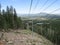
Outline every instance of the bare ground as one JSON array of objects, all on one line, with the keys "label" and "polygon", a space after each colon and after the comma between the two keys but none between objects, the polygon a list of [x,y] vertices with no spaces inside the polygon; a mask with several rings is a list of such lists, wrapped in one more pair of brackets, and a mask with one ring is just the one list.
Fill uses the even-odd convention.
[{"label": "bare ground", "polygon": [[9,32],[4,32],[4,34],[2,38],[2,42],[5,44],[0,44],[1,45],[52,45],[54,44],[42,36],[34,32],[33,31],[33,35],[32,37],[32,32],[29,30],[18,30],[16,31],[17,30]]}]

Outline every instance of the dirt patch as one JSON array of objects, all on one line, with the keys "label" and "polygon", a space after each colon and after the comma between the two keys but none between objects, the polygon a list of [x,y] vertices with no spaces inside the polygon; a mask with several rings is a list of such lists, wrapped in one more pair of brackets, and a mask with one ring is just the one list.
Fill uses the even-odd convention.
[{"label": "dirt patch", "polygon": [[[6,42],[6,45],[52,45],[54,44],[40,35],[37,34],[33,32],[34,35],[32,37],[32,32],[28,30],[21,30],[20,32],[20,29],[17,33],[17,31],[9,32],[5,32],[3,37]],[[4,45],[4,42],[2,42],[1,45]]]},{"label": "dirt patch", "polygon": [[1,41],[0,39],[0,45],[5,45],[5,41]]}]

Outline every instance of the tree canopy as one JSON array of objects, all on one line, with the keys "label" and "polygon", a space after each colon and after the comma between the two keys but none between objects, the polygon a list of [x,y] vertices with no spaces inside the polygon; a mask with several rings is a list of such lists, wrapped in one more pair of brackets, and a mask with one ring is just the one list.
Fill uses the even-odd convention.
[{"label": "tree canopy", "polygon": [[4,29],[5,30],[12,29],[16,29],[21,28],[22,22],[21,17],[18,17],[16,11],[16,9],[11,6],[10,7],[8,6],[6,7],[6,11],[3,9],[1,9],[1,3],[0,5],[0,30]]}]

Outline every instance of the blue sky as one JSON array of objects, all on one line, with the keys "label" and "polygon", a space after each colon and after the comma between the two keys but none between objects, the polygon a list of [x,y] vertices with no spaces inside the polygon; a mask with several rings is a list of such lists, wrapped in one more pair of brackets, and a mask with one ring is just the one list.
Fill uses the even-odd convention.
[{"label": "blue sky", "polygon": [[[60,8],[60,0],[57,0],[54,4],[51,5],[49,8],[46,9],[45,8],[47,7],[56,0],[48,0],[47,3],[46,0],[33,0],[31,11],[30,13],[36,14],[35,13],[46,12],[46,13],[50,13],[52,11],[56,9]],[[17,13],[19,13],[19,14],[28,14],[29,13],[30,3],[31,3],[31,0],[0,0],[0,2],[2,6],[2,9],[6,9],[7,4],[9,6],[12,5],[16,9]],[[60,14],[60,10],[56,11],[53,13]],[[44,5],[44,3],[46,4]],[[43,7],[43,5],[45,6]],[[44,11],[43,9],[45,9]],[[36,4],[37,4],[37,7]],[[45,2],[46,2],[46,3]],[[35,8],[36,7],[36,8]]]}]

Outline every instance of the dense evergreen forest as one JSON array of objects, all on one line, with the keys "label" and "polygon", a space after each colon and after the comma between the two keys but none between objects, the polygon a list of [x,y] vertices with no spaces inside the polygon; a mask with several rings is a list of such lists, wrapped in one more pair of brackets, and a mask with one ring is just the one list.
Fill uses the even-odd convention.
[{"label": "dense evergreen forest", "polygon": [[0,5],[0,28],[1,32],[3,28],[5,30],[11,29],[15,29],[22,28],[22,21],[20,17],[18,17],[16,12],[15,8],[11,7],[13,6],[8,7],[7,5],[6,9],[7,10],[5,10],[1,8],[1,3]]},{"label": "dense evergreen forest", "polygon": [[[40,21],[40,23],[43,22],[41,23],[45,23],[41,25],[38,25],[34,26],[34,32],[36,32],[42,35],[46,38],[48,39],[57,45],[60,45],[60,19],[54,19],[56,20],[50,19],[52,20],[44,21]],[[50,23],[49,24],[45,24],[46,23]]]},{"label": "dense evergreen forest", "polygon": [[[33,20],[33,31],[43,36],[47,39],[53,42],[54,44],[59,45],[60,45],[60,19],[58,18],[56,19],[43,20],[39,21],[40,20]],[[26,24],[28,21],[29,25],[29,27],[32,31],[32,23],[29,23],[30,20],[25,20],[27,21],[23,21],[25,22],[25,27],[24,25],[25,29],[27,25]],[[36,24],[38,23],[44,23],[42,24]]]}]

